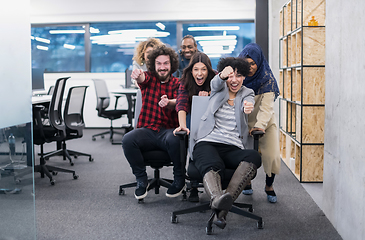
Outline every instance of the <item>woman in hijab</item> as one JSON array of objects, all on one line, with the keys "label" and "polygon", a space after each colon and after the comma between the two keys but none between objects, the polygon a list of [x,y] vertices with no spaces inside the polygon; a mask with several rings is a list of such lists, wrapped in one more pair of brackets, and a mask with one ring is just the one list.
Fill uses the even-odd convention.
[{"label": "woman in hijab", "polygon": [[[263,167],[266,174],[266,182],[265,191],[269,202],[273,203],[277,202],[277,197],[273,187],[275,175],[279,173],[281,161],[280,156],[279,142],[277,126],[274,113],[274,102],[279,94],[279,89],[276,80],[264,55],[260,46],[255,43],[251,43],[246,45],[239,55],[240,58],[246,59],[250,65],[250,71],[243,83],[243,85],[255,91],[255,103],[253,112],[249,116],[248,121],[248,125],[250,129],[250,133],[254,130],[261,130],[266,133],[259,141],[260,150],[262,158]],[[251,184],[244,189],[242,194],[251,195],[253,192]]]}]

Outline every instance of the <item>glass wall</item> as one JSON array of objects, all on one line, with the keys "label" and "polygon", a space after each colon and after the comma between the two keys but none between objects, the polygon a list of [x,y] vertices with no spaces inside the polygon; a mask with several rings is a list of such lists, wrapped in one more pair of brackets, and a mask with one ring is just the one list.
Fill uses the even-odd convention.
[{"label": "glass wall", "polygon": [[186,22],[166,21],[164,22],[136,22],[98,23],[67,25],[32,26],[31,36],[32,42],[32,63],[33,67],[45,68],[47,72],[123,72],[132,65],[132,59],[136,45],[150,37],[155,37],[172,47],[175,51],[179,50],[181,43],[181,38],[187,34],[192,35],[196,38],[199,50],[204,52],[210,56],[214,68],[221,57],[233,56],[237,56],[246,44],[255,41],[255,28],[253,22],[210,22],[200,23]]}]

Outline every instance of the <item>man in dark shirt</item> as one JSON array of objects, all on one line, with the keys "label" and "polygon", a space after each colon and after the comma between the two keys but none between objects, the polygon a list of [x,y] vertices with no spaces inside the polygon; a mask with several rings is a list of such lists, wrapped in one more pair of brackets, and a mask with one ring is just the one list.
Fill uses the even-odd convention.
[{"label": "man in dark shirt", "polygon": [[190,60],[194,53],[198,51],[197,48],[197,44],[193,36],[191,35],[185,35],[182,40],[181,47],[181,51],[180,49],[178,53],[179,57],[179,67],[176,73],[175,74],[176,77],[181,78],[183,71],[183,69],[187,67],[189,64]]},{"label": "man in dark shirt", "polygon": [[156,48],[150,53],[147,65],[149,71],[145,72],[140,69],[136,69],[132,72],[131,77],[136,80],[141,90],[142,96],[142,105],[136,129],[128,133],[123,137],[122,146],[127,159],[137,180],[137,185],[134,196],[138,199],[142,199],[147,196],[148,181],[144,162],[141,151],[157,149],[165,150],[169,155],[173,163],[173,167],[174,181],[167,191],[166,196],[171,197],[176,197],[180,195],[185,187],[185,179],[182,173],[182,168],[180,160],[180,155],[179,138],[173,135],[173,131],[178,125],[177,114],[175,110],[176,100],[178,92],[179,82],[177,78],[172,76],[172,73],[176,71],[178,67],[178,57],[174,50],[164,45]]}]

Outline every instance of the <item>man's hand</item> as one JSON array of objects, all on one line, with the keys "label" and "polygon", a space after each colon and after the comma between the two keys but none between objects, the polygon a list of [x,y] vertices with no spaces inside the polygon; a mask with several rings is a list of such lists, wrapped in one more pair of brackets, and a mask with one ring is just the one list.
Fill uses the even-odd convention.
[{"label": "man's hand", "polygon": [[220,74],[220,78],[223,80],[227,80],[228,79],[230,75],[234,74],[234,71],[232,67],[230,66],[228,66],[224,68]]},{"label": "man's hand", "polygon": [[158,104],[159,104],[159,106],[163,108],[164,107],[166,107],[169,103],[169,98],[168,100],[167,95],[163,95],[162,97],[161,95],[161,99]]},{"label": "man's hand", "polygon": [[245,99],[244,101],[244,112],[245,114],[249,114],[253,111],[254,107],[253,103],[251,102],[247,102]]},{"label": "man's hand", "polygon": [[145,76],[143,70],[141,69],[137,69],[133,70],[131,74],[131,78],[137,80],[138,83],[140,83],[144,81],[145,80]]}]

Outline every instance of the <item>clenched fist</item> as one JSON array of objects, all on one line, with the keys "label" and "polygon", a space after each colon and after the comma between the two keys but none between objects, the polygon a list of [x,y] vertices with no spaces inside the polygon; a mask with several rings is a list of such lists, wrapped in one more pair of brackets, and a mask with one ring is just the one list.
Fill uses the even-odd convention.
[{"label": "clenched fist", "polygon": [[253,103],[251,102],[249,102],[245,100],[244,103],[244,112],[245,114],[249,114],[253,111],[254,107]]}]

